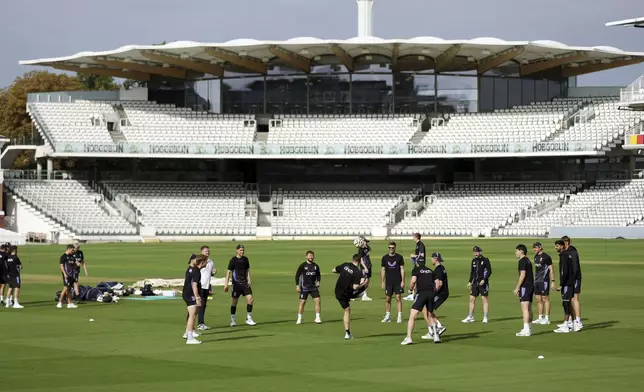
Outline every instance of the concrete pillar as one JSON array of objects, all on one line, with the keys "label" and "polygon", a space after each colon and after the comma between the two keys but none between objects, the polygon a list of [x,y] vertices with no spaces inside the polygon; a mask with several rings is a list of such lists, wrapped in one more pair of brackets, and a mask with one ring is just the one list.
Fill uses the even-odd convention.
[{"label": "concrete pillar", "polygon": [[37,167],[36,179],[41,179],[43,169],[42,164],[40,160],[38,160],[36,161]]},{"label": "concrete pillar", "polygon": [[47,158],[47,179],[53,179],[53,159],[51,158]]},{"label": "concrete pillar", "polygon": [[635,175],[636,165],[636,155],[632,155],[628,157],[628,179],[637,178]]}]

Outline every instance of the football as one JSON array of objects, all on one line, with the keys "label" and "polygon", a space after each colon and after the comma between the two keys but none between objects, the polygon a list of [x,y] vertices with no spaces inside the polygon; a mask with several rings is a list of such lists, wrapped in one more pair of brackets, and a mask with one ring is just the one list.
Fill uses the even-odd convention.
[{"label": "football", "polygon": [[362,241],[360,237],[356,237],[353,241],[354,246],[356,247],[360,247]]}]

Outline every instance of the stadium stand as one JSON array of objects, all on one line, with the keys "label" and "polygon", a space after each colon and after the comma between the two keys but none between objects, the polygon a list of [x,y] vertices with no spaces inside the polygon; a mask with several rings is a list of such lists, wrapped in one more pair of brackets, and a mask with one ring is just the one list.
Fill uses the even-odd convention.
[{"label": "stadium stand", "polygon": [[105,102],[78,101],[74,103],[29,102],[28,111],[33,121],[44,140],[48,140],[52,143],[81,142],[89,142],[99,144],[112,144],[113,140],[107,130],[106,117],[114,112],[113,107]]},{"label": "stadium stand", "polygon": [[272,144],[289,144],[293,145],[316,144],[326,144],[377,143],[404,144],[409,142],[414,133],[420,129],[420,121],[412,115],[370,115],[366,116],[342,115],[299,116],[294,115],[277,115],[275,121],[271,122],[267,143]]},{"label": "stadium stand", "polygon": [[104,184],[108,194],[114,196],[127,195],[129,201],[140,213],[140,222],[145,226],[155,227],[157,235],[255,235],[257,223],[256,191],[249,191],[241,183],[198,183],[138,182],[108,182]]},{"label": "stadium stand", "polygon": [[117,213],[102,205],[103,197],[91,189],[87,182],[72,180],[41,181],[31,180],[7,179],[5,184],[9,192],[17,198],[35,208],[49,217],[67,227],[74,233],[84,235],[132,235],[137,233],[137,229]]},{"label": "stadium stand", "polygon": [[388,214],[397,206],[420,195],[420,188],[413,187],[375,191],[376,190],[326,190],[322,189],[310,190],[291,190],[277,189],[272,192],[272,199],[274,212],[272,219],[272,231],[274,235],[346,235],[371,234],[372,228],[386,226],[389,222]]},{"label": "stadium stand", "polygon": [[544,203],[554,202],[564,197],[578,188],[581,184],[561,183],[531,183],[525,184],[489,183],[487,184],[455,184],[453,188],[436,192],[419,215],[415,216],[410,216],[398,223],[392,230],[393,235],[410,235],[417,231],[434,236],[469,236],[483,234],[507,226],[523,213]]}]

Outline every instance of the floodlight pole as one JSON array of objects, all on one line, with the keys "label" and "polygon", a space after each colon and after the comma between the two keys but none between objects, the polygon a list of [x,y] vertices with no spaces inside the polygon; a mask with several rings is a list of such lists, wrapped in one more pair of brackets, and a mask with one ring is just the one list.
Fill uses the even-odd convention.
[{"label": "floodlight pole", "polygon": [[373,16],[372,11],[374,0],[356,0],[358,7],[358,36],[361,37],[368,36],[372,36]]}]

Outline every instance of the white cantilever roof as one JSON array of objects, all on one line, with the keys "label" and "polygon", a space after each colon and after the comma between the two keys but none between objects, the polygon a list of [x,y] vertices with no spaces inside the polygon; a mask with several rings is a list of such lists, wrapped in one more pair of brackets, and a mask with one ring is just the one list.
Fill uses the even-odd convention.
[{"label": "white cantilever roof", "polygon": [[206,75],[222,76],[227,72],[266,74],[271,66],[276,65],[307,73],[316,65],[344,65],[349,71],[357,71],[373,64],[386,64],[395,71],[421,71],[452,72],[475,71],[480,74],[490,71],[506,75],[568,77],[644,62],[644,52],[630,52],[607,46],[584,47],[567,45],[556,41],[506,41],[498,38],[482,37],[469,40],[446,40],[435,37],[418,37],[410,39],[385,39],[369,36],[338,40],[326,40],[310,37],[300,37],[282,41],[260,41],[252,39],[238,39],[221,43],[204,43],[188,41],[181,41],[158,45],[128,45],[113,50],[94,52],[85,51],[69,56],[23,61],[19,64],[46,66],[71,71],[143,80],[148,80],[151,75],[181,79],[197,79]]},{"label": "white cantilever roof", "polygon": [[610,22],[606,23],[605,26],[622,26],[637,27],[641,28],[644,27],[644,17],[638,17],[640,18],[629,19]]}]

